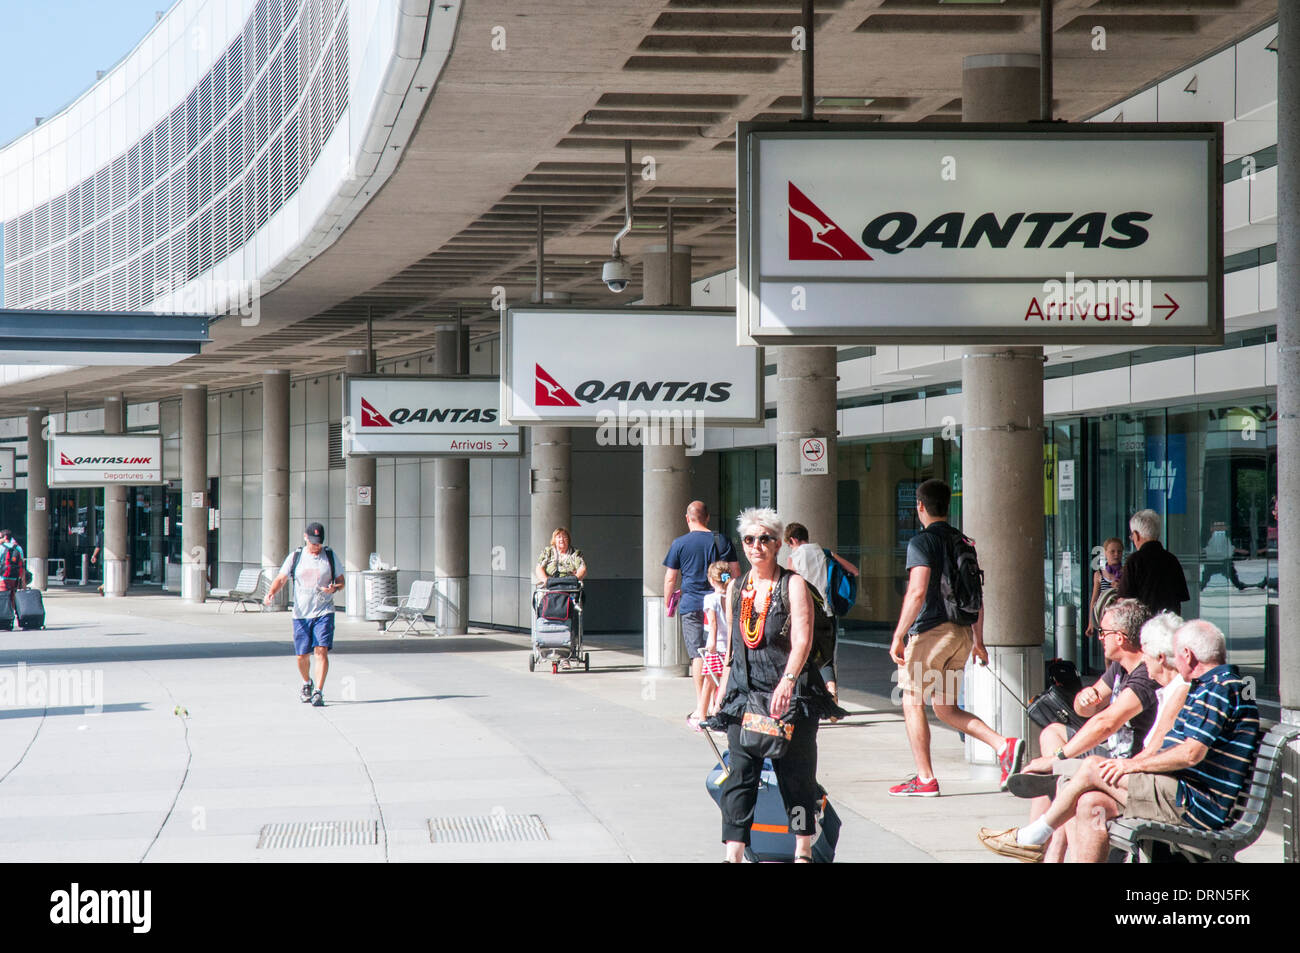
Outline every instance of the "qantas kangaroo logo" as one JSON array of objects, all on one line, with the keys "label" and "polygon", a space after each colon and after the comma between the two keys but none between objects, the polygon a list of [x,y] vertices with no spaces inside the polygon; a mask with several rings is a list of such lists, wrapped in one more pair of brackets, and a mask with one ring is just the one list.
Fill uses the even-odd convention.
[{"label": "qantas kangaroo logo", "polygon": [[789,260],[872,260],[871,256],[790,181],[788,196],[790,218],[788,223],[789,251]]},{"label": "qantas kangaroo logo", "polygon": [[374,408],[365,398],[361,398],[362,427],[393,427],[392,423],[381,413]]},{"label": "qantas kangaroo logo", "polygon": [[582,406],[537,363],[536,366],[535,405],[539,407],[577,407]]},{"label": "qantas kangaroo logo", "polygon": [[60,452],[60,466],[75,466],[75,462],[66,455],[66,453]]}]

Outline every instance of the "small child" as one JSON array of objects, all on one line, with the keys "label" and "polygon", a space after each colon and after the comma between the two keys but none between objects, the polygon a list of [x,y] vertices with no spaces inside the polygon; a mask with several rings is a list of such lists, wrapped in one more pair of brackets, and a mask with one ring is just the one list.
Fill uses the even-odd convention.
[{"label": "small child", "polygon": [[704,620],[707,638],[703,656],[705,677],[702,681],[698,710],[705,713],[709,712],[713,694],[721,680],[727,648],[728,630],[724,603],[727,582],[729,578],[728,563],[720,561],[711,564],[706,572],[713,591],[705,597],[703,602]]}]

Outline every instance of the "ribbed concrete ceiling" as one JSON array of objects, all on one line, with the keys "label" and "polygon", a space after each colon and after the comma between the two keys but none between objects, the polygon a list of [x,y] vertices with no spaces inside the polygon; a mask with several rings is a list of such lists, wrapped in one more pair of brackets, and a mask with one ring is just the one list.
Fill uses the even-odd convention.
[{"label": "ribbed concrete ceiling", "polygon": [[[797,118],[800,106],[800,59],[790,40],[800,21],[800,0],[464,0],[455,49],[397,172],[337,243],[261,302],[260,324],[243,328],[235,318],[218,321],[206,353],[165,369],[91,369],[7,387],[0,394],[0,414],[13,414],[32,404],[90,406],[119,391],[136,401],[175,396],[183,383],[243,387],[274,366],[305,374],[340,368],[346,349],[366,346],[366,315],[373,316],[373,342],[381,360],[430,349],[435,327],[461,311],[477,337],[496,333],[491,289],[504,286],[510,303],[528,302],[534,287],[537,208],[544,208],[546,290],[572,293],[576,304],[616,306],[640,296],[640,249],[663,241],[667,211],[673,209],[675,241],[693,246],[696,277],[732,267],[735,253],[735,127],[740,120]],[[818,117],[833,122],[960,121],[962,58],[972,53],[1038,52],[1038,0],[971,5],[941,4],[935,0],[817,0],[816,94],[870,99],[866,106],[819,108]],[[1276,16],[1277,0],[1056,0],[1054,20],[1056,117],[1079,120],[1254,30]],[[634,284],[618,298],[605,290],[598,273],[623,218],[623,145],[633,143],[636,228],[622,246],[634,263]],[[1106,51],[1093,50],[1094,27],[1106,30]],[[645,156],[654,158],[654,179],[641,176]]]}]

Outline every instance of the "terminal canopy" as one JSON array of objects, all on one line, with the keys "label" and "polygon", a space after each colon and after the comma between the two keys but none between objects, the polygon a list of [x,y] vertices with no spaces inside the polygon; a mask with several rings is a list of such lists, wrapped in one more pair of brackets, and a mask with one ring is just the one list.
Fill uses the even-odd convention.
[{"label": "terminal canopy", "polygon": [[143,312],[96,312],[61,310],[0,309],[0,364],[34,364],[159,366],[172,364],[200,353],[203,344],[209,342],[209,318],[204,315]]}]

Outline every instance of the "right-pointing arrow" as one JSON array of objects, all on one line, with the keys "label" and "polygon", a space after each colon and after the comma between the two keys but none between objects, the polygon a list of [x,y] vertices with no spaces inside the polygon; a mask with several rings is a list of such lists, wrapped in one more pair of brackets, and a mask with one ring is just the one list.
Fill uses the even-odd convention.
[{"label": "right-pointing arrow", "polygon": [[1171,298],[1167,292],[1163,295],[1170,304],[1154,305],[1153,310],[1169,309],[1169,313],[1163,319],[1168,321],[1179,308],[1178,303]]}]

